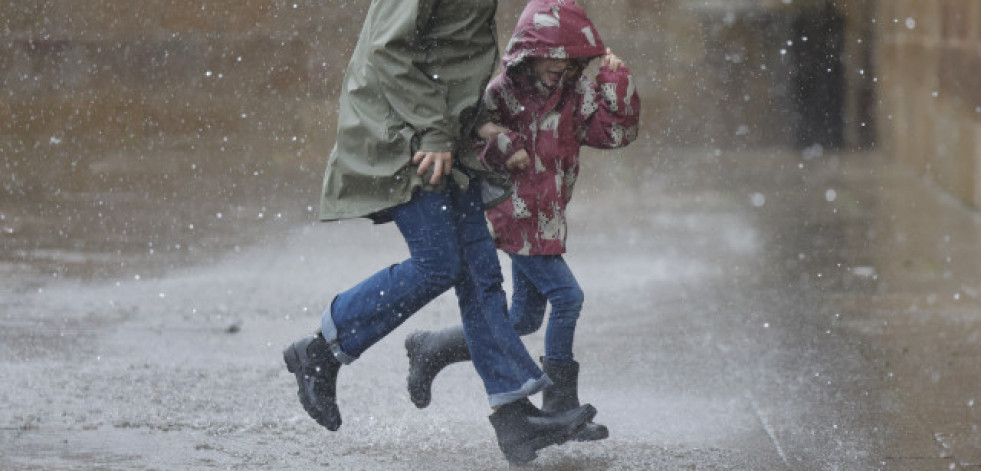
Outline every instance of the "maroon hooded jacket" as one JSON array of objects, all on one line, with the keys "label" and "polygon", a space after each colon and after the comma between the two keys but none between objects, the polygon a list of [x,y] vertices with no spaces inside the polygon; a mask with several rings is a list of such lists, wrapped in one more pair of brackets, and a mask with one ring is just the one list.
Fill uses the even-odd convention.
[{"label": "maroon hooded jacket", "polygon": [[[616,72],[602,66],[594,82],[584,77],[571,84],[564,79],[553,89],[548,89],[535,77],[526,63],[530,58],[592,59],[606,54],[605,48],[592,22],[573,0],[531,0],[523,12],[504,55],[502,73],[492,80],[485,95],[485,102],[494,122],[509,130],[484,147],[482,158],[485,164],[509,174],[515,191],[509,199],[486,211],[498,247],[505,252],[522,255],[552,255],[564,253],[567,230],[565,211],[578,176],[580,147],[584,145],[604,149],[626,146],[638,135],[640,103],[629,69],[622,65]],[[507,171],[503,164],[521,147],[527,151],[533,162],[526,170]]]}]

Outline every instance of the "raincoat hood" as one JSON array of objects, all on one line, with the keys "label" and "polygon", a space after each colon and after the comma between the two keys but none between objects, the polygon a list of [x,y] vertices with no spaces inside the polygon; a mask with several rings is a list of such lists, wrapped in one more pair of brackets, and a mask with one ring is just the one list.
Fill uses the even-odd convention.
[{"label": "raincoat hood", "polygon": [[530,57],[560,59],[592,58],[605,55],[606,49],[594,25],[583,9],[572,0],[530,0],[519,19],[514,33],[505,51],[503,62],[504,67],[512,68]]}]

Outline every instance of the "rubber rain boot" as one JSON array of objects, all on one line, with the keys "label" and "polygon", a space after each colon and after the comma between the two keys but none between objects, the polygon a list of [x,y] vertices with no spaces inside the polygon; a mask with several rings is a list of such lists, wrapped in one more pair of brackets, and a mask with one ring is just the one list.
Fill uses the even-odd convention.
[{"label": "rubber rain boot", "polygon": [[548,446],[564,443],[583,429],[597,411],[589,404],[555,414],[547,414],[540,410],[526,398],[500,406],[489,418],[495,430],[499,447],[509,462],[514,465],[524,465],[537,458],[537,451]]},{"label": "rubber rain boot", "polygon": [[283,355],[288,371],[295,375],[298,386],[298,397],[306,412],[319,424],[331,431],[337,431],[341,424],[341,416],[336,401],[336,387],[337,377],[341,364],[330,350],[324,338],[319,332],[295,342],[284,350]]},{"label": "rubber rain boot", "polygon": [[[578,362],[572,360],[563,362],[559,362],[542,359],[543,370],[552,380],[554,384],[545,388],[543,392],[543,399],[542,410],[547,413],[554,413],[566,411],[579,407],[578,390],[578,384],[579,366]],[[596,441],[608,438],[609,432],[606,426],[591,421],[572,439],[576,441]]]},{"label": "rubber rain boot", "polygon": [[462,326],[457,326],[438,331],[420,331],[410,334],[405,341],[405,346],[409,360],[409,373],[407,379],[410,398],[417,408],[425,408],[430,404],[432,383],[435,378],[442,369],[453,363],[472,360],[464,335]]}]

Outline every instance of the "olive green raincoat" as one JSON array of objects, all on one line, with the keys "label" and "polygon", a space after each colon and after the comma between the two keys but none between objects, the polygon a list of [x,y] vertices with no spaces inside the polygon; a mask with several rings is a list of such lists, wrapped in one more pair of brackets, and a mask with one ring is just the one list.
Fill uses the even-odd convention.
[{"label": "olive green raincoat", "polygon": [[328,160],[323,186],[320,217],[324,221],[370,216],[379,223],[388,220],[379,211],[409,201],[415,187],[428,187],[429,175],[416,176],[417,167],[411,160],[416,151],[454,151],[454,179],[465,188],[469,179],[458,170],[461,165],[474,170],[485,170],[473,152],[472,133],[478,122],[485,121],[481,97],[499,59],[494,21],[498,0],[374,0],[369,8],[360,36],[342,83],[336,142]]}]

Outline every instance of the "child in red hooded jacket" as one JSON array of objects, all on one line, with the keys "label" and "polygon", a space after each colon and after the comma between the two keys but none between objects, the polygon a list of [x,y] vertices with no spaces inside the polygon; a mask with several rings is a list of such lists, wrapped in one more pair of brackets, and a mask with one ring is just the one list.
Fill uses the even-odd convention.
[{"label": "child in red hooded jacket", "polygon": [[[482,126],[478,134],[488,142],[481,156],[486,165],[508,174],[514,190],[509,198],[486,212],[498,248],[511,256],[513,276],[512,304],[508,315],[520,336],[537,331],[542,325],[547,302],[552,306],[545,338],[543,369],[556,384],[545,389],[542,411],[561,412],[578,406],[578,365],[573,356],[573,339],[584,296],[583,292],[562,256],[566,249],[567,226],[565,212],[578,176],[580,149],[583,145],[607,150],[625,146],[637,138],[640,102],[629,68],[603,44],[592,22],[573,0],[531,0],[523,12],[503,58],[503,71],[489,84],[484,100],[492,121]],[[453,362],[470,359],[459,327],[443,331],[414,333],[405,341],[410,360],[409,392],[418,407],[425,407],[430,401],[431,382],[440,369]],[[575,437],[580,440],[598,440],[608,437],[607,427],[591,422]],[[600,58],[600,69],[593,82],[582,73],[589,62]]]}]

